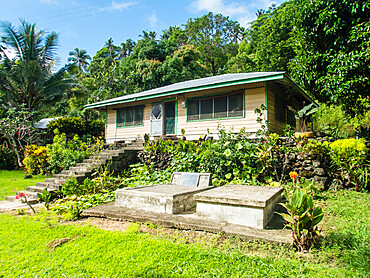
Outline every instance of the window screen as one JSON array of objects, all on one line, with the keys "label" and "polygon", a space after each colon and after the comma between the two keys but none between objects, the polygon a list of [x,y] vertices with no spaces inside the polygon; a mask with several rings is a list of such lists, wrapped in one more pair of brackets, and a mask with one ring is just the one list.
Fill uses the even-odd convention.
[{"label": "window screen", "polygon": [[296,127],[296,120],[294,112],[292,112],[292,111],[288,109],[287,112],[287,123],[293,127]]},{"label": "window screen", "polygon": [[222,97],[214,98],[214,118],[218,119],[219,118],[226,118],[227,116],[227,97],[226,96]]},{"label": "window screen", "polygon": [[188,101],[187,114],[187,119],[190,120],[199,120],[199,100],[190,100]]},{"label": "window screen", "polygon": [[238,117],[244,117],[244,96],[243,92],[240,92],[229,95],[219,96],[208,98],[192,100],[188,100],[187,111],[187,121],[197,120],[220,119]]},{"label": "window screen", "polygon": [[200,119],[212,119],[213,117],[213,99],[209,99],[205,100],[201,100],[200,103],[201,108]]},{"label": "window screen", "polygon": [[287,113],[286,108],[286,102],[282,96],[278,93],[275,93],[275,119],[281,122],[286,123],[286,117]]},{"label": "window screen", "polygon": [[234,94],[229,96],[229,102],[228,113],[228,117],[238,117],[243,116],[243,96],[240,92],[239,94]]},{"label": "window screen", "polygon": [[119,109],[121,110],[117,110],[117,127],[123,127],[124,125],[124,114],[125,110]]},{"label": "window screen", "polygon": [[117,127],[125,127],[138,126],[143,125],[143,107],[136,107],[134,108],[129,108],[121,109],[117,110]]}]

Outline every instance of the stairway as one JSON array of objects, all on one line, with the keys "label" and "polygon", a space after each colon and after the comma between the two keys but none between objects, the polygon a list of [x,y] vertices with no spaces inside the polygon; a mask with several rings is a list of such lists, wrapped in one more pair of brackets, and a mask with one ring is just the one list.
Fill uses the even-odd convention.
[{"label": "stairway", "polygon": [[[143,142],[140,140],[135,140],[130,142],[118,145],[119,149],[107,149],[93,155],[72,167],[67,170],[63,170],[60,174],[56,174],[51,178],[46,178],[44,182],[37,182],[35,186],[29,186],[23,191],[18,191],[17,195],[21,192],[25,193],[27,195],[27,199],[30,204],[34,204],[38,203],[37,193],[41,192],[46,188],[48,192],[52,194],[52,198],[56,197],[56,192],[61,189],[63,184],[73,176],[77,179],[78,182],[83,182],[84,179],[91,176],[99,167],[107,165],[108,162],[111,161],[110,170],[120,171],[126,168],[131,164],[135,163],[137,159],[137,152],[143,150]],[[5,197],[5,201],[12,202],[23,202],[16,199],[16,195]]]}]

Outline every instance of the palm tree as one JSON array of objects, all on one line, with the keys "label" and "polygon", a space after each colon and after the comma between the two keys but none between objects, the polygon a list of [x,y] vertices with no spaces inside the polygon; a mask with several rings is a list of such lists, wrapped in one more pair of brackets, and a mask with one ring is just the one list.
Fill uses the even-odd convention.
[{"label": "palm tree", "polygon": [[86,50],[82,49],[75,48],[74,51],[69,52],[70,57],[67,60],[78,67],[80,72],[86,71],[87,67],[89,64],[89,60],[91,60],[91,57],[88,55]]},{"label": "palm tree", "polygon": [[[65,73],[69,66],[64,67],[56,72],[51,72],[57,61],[56,52],[58,44],[58,35],[54,32],[47,34],[44,30],[36,31],[36,24],[30,24],[21,20],[21,25],[17,28],[8,22],[0,22],[1,38],[3,45],[0,49],[2,55],[0,75],[3,81],[0,85],[0,90],[2,90],[7,94],[8,102],[14,106],[25,104],[30,111],[39,105],[41,101],[51,100],[60,95],[67,89],[75,85],[73,81],[65,78]],[[16,56],[12,59],[5,50],[5,47]]]},{"label": "palm tree", "polygon": [[127,39],[125,44],[127,51],[127,56],[130,56],[132,52],[135,45],[135,42],[131,39]]},{"label": "palm tree", "polygon": [[106,41],[108,42],[105,42],[105,47],[107,47],[109,51],[110,55],[110,57],[114,59],[115,57],[116,59],[116,48],[115,50],[116,46],[113,44],[113,40],[114,39],[110,38]]}]

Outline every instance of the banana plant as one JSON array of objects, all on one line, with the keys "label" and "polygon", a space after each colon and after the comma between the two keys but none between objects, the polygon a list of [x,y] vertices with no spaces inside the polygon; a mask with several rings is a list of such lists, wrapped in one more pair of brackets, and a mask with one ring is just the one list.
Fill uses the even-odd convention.
[{"label": "banana plant", "polygon": [[308,251],[312,246],[316,246],[318,242],[320,235],[320,231],[316,225],[322,220],[324,215],[322,208],[318,205],[314,205],[312,195],[308,193],[303,189],[297,188],[294,192],[289,202],[280,204],[286,209],[288,213],[280,213],[287,223],[285,227],[292,228],[293,244],[296,249],[300,251]]}]

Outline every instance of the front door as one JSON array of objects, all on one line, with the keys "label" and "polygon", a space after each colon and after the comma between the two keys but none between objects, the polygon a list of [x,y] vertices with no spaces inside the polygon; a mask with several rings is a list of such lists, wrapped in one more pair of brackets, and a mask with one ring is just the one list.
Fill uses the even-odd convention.
[{"label": "front door", "polygon": [[161,136],[163,133],[163,104],[161,103],[153,103],[151,106],[151,114],[150,118],[151,124],[151,130],[150,134],[153,136]]},{"label": "front door", "polygon": [[175,130],[176,112],[176,102],[174,101],[170,102],[165,102],[164,107],[165,105],[165,123],[164,128],[166,136],[167,135],[171,135],[175,134]]}]

